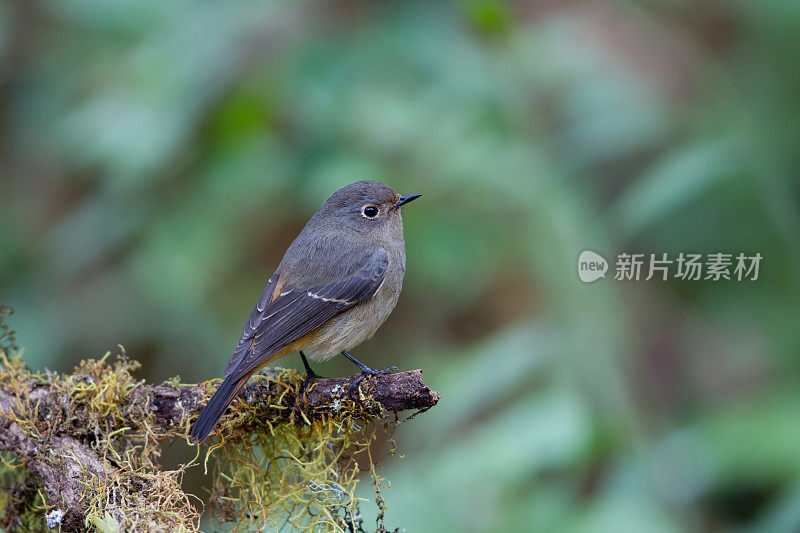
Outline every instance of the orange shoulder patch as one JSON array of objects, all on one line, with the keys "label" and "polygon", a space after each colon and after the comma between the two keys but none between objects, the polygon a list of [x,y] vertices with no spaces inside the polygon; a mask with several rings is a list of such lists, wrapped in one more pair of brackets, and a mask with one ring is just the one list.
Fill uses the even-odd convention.
[{"label": "orange shoulder patch", "polygon": [[285,281],[279,278],[272,293],[270,301],[273,302],[281,293],[286,286],[287,284]]}]

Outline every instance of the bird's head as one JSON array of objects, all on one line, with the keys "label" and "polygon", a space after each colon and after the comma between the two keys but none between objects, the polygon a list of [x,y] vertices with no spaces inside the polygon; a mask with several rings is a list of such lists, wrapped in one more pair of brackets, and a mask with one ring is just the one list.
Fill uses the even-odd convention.
[{"label": "bird's head", "polygon": [[392,236],[398,233],[402,237],[402,227],[401,206],[419,198],[421,194],[402,195],[398,194],[388,185],[374,181],[358,181],[342,188],[333,193],[322,206],[315,217],[320,217],[325,224],[337,224],[344,228],[359,234],[365,233]]}]

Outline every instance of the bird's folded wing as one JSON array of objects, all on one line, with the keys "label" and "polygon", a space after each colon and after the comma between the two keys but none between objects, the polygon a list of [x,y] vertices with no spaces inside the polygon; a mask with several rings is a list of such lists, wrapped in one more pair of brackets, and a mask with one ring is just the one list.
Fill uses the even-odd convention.
[{"label": "bird's folded wing", "polygon": [[353,272],[339,280],[308,287],[287,285],[278,297],[270,302],[278,276],[274,275],[263,292],[244,329],[241,337],[225,370],[225,376],[243,377],[258,367],[269,357],[320,326],[335,316],[372,297],[383,282],[388,264],[388,253],[381,247],[354,267]]},{"label": "bird's folded wing", "polygon": [[231,357],[225,368],[224,376],[227,377],[242,361],[251,347],[253,339],[256,333],[258,328],[264,317],[266,308],[271,303],[273,293],[278,282],[279,274],[275,272],[269,279],[255,307],[252,311]]}]

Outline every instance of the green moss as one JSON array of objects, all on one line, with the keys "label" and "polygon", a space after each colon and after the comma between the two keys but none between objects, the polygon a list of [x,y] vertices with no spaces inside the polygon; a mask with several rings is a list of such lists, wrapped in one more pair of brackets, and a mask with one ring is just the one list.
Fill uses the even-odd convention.
[{"label": "green moss", "polygon": [[[379,489],[382,480],[377,476],[370,449],[375,442],[378,427],[391,425],[381,415],[380,405],[368,398],[358,402],[348,399],[343,388],[340,399],[323,409],[307,410],[286,404],[283,397],[294,396],[303,379],[295,370],[281,370],[276,378],[259,375],[254,379],[275,379],[286,386],[281,395],[275,398],[272,408],[286,413],[281,420],[264,419],[262,411],[247,402],[238,402],[235,414],[222,420],[221,440],[213,441],[205,458],[218,457],[214,467],[214,486],[211,500],[214,515],[219,521],[235,523],[235,530],[273,529],[287,526],[300,531],[350,531],[351,523],[357,531],[360,519],[359,504],[361,500],[354,495],[360,474],[365,470]],[[381,520],[377,530],[385,531]],[[383,503],[379,490],[375,496]]]},{"label": "green moss", "polygon": [[12,455],[6,452],[0,452],[0,505],[0,528],[6,531],[35,531],[43,528],[45,507],[43,497],[36,487],[30,470],[26,469],[23,464],[18,463]]},{"label": "green moss", "polygon": [[[356,403],[345,396],[326,409],[308,410],[293,403],[294,393],[301,384],[301,377],[295,370],[281,370],[271,377],[260,375],[254,379],[274,379],[283,383],[282,393],[271,400],[272,417],[264,415],[265,410],[247,401],[236,401],[221,422],[217,438],[206,453],[175,470],[160,470],[160,442],[177,437],[186,440],[192,419],[185,415],[177,427],[165,431],[154,423],[154,413],[142,408],[132,413],[128,403],[136,388],[143,385],[131,375],[140,365],[125,356],[124,350],[119,356],[83,361],[69,375],[31,373],[20,359],[0,351],[0,387],[19,397],[13,413],[6,413],[35,442],[45,445],[68,428],[70,434],[92,448],[110,467],[103,477],[86,472],[81,494],[89,509],[85,523],[99,531],[198,530],[203,503],[181,489],[181,480],[186,469],[200,462],[215,475],[210,508],[217,521],[234,523],[234,530],[272,529],[289,525],[298,530],[359,531],[359,499],[353,495],[362,470],[372,476],[379,507],[386,506],[379,492],[383,482],[377,475],[371,451],[379,427],[392,425],[382,416],[379,404],[367,398]],[[6,516],[15,515],[35,529],[44,529],[44,513],[56,507],[37,491],[35,499],[23,491],[12,502],[6,494]],[[60,400],[49,403],[30,400],[28,392],[37,384],[47,384]],[[9,485],[34,486],[22,467],[18,466]],[[40,458],[56,466],[64,459],[56,453]],[[376,528],[385,532],[381,517]],[[207,397],[214,391],[208,386]]]},{"label": "green moss", "polygon": [[[83,478],[81,496],[88,505],[86,525],[94,525],[102,530],[112,527],[117,531],[138,531],[162,529],[168,524],[191,531],[199,526],[200,513],[179,485],[185,466],[173,471],[159,470],[160,442],[176,433],[157,431],[149,412],[126,413],[122,406],[126,405],[131,393],[141,382],[132,377],[131,372],[139,367],[138,363],[127,358],[123,352],[111,364],[109,352],[100,360],[84,360],[68,375],[41,374],[28,371],[19,357],[10,358],[0,351],[0,387],[15,394],[18,400],[12,413],[2,413],[10,418],[43,450],[47,450],[55,437],[67,428],[70,434],[89,446],[108,464],[106,476],[95,476],[88,470]],[[54,394],[48,401],[31,400],[28,393],[34,385],[45,383]],[[43,453],[38,458],[59,469],[65,459],[60,453]],[[44,511],[55,508],[54,502],[45,502],[39,510],[37,528],[44,529]],[[131,428],[130,417],[136,421],[136,430]],[[52,398],[59,398],[57,404]]]}]

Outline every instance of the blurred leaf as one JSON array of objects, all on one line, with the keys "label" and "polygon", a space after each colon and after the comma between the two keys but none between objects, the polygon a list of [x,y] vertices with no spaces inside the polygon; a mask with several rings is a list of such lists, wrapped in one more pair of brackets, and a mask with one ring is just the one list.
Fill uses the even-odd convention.
[{"label": "blurred leaf", "polygon": [[727,178],[735,168],[735,146],[728,140],[712,140],[677,149],[663,157],[660,161],[621,196],[613,210],[620,233],[629,237],[672,214],[680,207],[697,200],[710,187],[718,181]]},{"label": "blurred leaf", "polygon": [[471,23],[479,30],[483,33],[491,37],[507,34],[513,22],[513,18],[509,7],[505,2],[498,0],[465,0],[463,4],[464,9]]}]

